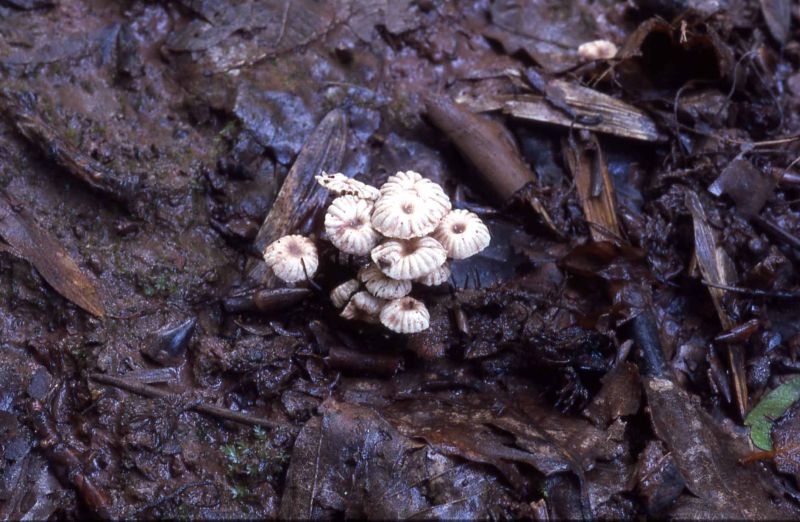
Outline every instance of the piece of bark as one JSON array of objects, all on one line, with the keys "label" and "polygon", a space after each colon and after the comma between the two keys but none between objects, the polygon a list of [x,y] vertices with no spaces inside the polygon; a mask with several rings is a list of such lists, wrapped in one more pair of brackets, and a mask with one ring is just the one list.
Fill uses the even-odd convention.
[{"label": "piece of bark", "polygon": [[[693,191],[687,191],[685,197],[687,206],[692,214],[694,227],[695,257],[699,269],[704,279],[715,285],[734,286],[738,279],[733,262],[718,241],[716,234],[709,223],[699,198]],[[748,410],[748,397],[746,376],[744,366],[744,359],[743,348],[739,343],[727,344],[728,357],[733,380],[736,404],[743,420]],[[723,329],[728,330],[733,327],[735,323],[726,309],[723,300],[726,291],[721,288],[708,286],[708,290],[711,296]]]},{"label": "piece of bark", "polygon": [[[560,91],[565,102],[579,118],[577,121],[564,112],[551,104],[543,95],[504,95],[468,102],[468,106],[473,110],[482,112],[496,110],[500,110],[516,118],[572,128],[592,130],[601,133],[650,142],[664,141],[665,137],[658,129],[654,121],[643,111],[627,103],[595,90],[560,80],[552,80],[547,85]],[[580,122],[598,121],[596,126]]]},{"label": "piece of bark", "polygon": [[0,237],[7,242],[16,253],[32,264],[47,283],[61,295],[86,311],[98,317],[102,317],[107,314],[96,285],[80,269],[77,264],[60,244],[50,233],[38,226],[21,203],[14,201],[8,195],[2,194],[0,198]]},{"label": "piece of bark", "polygon": [[574,180],[584,213],[593,241],[617,241],[621,236],[619,225],[617,217],[613,184],[608,171],[608,166],[600,144],[595,136],[591,135],[589,141],[582,141],[566,139],[562,141],[562,150]]},{"label": "piece of bark", "polygon": [[[327,114],[307,140],[289,172],[275,201],[256,237],[254,245],[258,251],[262,251],[272,242],[285,235],[292,234],[308,235],[313,231],[329,195],[328,191],[316,183],[315,176],[323,172],[336,172],[340,169],[345,150],[347,131],[346,115],[341,111],[336,109]],[[246,268],[247,278],[253,282],[264,282],[270,274],[262,259],[250,259]],[[269,284],[274,284],[274,277],[269,277]]]},{"label": "piece of bark", "polygon": [[[476,115],[443,97],[424,94],[423,99],[426,113],[434,125],[446,134],[482,176],[482,180],[489,186],[501,202],[506,203],[526,185],[535,181],[535,176],[521,158],[520,153],[499,124]],[[557,233],[558,232],[544,206],[534,197],[531,201],[531,205],[547,226]]]}]

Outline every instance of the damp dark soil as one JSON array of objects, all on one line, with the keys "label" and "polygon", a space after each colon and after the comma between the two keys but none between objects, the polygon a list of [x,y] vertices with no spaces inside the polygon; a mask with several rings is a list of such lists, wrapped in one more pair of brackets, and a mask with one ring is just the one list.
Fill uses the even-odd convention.
[{"label": "damp dark soil", "polygon": [[[789,0],[452,0],[0,0],[0,519],[166,518],[526,518],[530,519],[659,518],[787,519],[800,517],[800,360],[800,6]],[[415,170],[443,185],[456,207],[480,214],[493,235],[489,249],[455,265],[447,285],[417,291],[430,310],[430,329],[410,337],[339,317],[327,293],[354,274],[359,260],[341,258],[326,239],[320,222],[329,195],[312,178],[323,171],[339,172],[377,186],[399,170]],[[277,281],[260,258],[265,245],[291,232],[312,237],[320,249],[320,269],[311,281],[292,286]],[[578,47],[596,39],[614,43],[616,56],[594,60]]]}]

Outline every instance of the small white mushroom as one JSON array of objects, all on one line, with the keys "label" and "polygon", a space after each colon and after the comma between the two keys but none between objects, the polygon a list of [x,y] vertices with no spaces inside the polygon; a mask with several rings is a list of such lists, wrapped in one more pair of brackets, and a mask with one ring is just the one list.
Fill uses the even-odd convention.
[{"label": "small white mushroom", "polygon": [[397,280],[412,280],[427,274],[444,264],[447,257],[447,253],[444,247],[436,240],[430,237],[424,237],[405,240],[394,239],[385,241],[372,250],[371,257],[380,270],[386,275]]},{"label": "small white mushroom", "polygon": [[596,41],[585,42],[578,47],[578,54],[580,59],[584,61],[606,60],[614,58],[616,56],[618,49],[614,43],[606,40],[594,40]]},{"label": "small white mushroom", "polygon": [[381,189],[381,197],[376,201],[372,215],[372,225],[379,232],[387,237],[405,239],[424,236],[433,231],[438,223],[451,207],[450,200],[439,185],[412,171],[407,171],[391,176]]},{"label": "small white mushroom", "polygon": [[330,294],[330,298],[333,304],[336,308],[340,308],[344,307],[353,294],[358,290],[359,282],[355,279],[351,279],[335,287]]},{"label": "small white mushroom", "polygon": [[374,296],[366,291],[360,291],[353,295],[339,316],[349,320],[359,320],[371,323],[379,323],[379,313],[385,305],[387,301]]},{"label": "small white mushroom", "polygon": [[466,210],[454,210],[442,219],[432,236],[443,245],[447,252],[448,257],[455,259],[463,259],[476,254],[486,248],[490,242],[490,234],[487,227],[477,215]]},{"label": "small white mushroom", "polygon": [[449,279],[451,274],[450,263],[446,261],[446,263],[429,273],[416,279],[414,281],[426,286],[437,286],[443,284]]},{"label": "small white mushroom", "polygon": [[342,252],[357,255],[366,255],[380,241],[381,237],[372,227],[370,217],[373,207],[373,202],[350,195],[337,197],[331,204],[325,214],[324,226],[331,242]]},{"label": "small white mushroom", "polygon": [[390,330],[398,333],[407,334],[420,332],[428,328],[430,323],[430,315],[427,309],[423,303],[411,297],[404,297],[390,302],[380,311],[380,322]]},{"label": "small white mushroom", "polygon": [[275,241],[266,247],[263,256],[266,263],[278,278],[286,282],[294,283],[312,277],[316,272],[319,261],[316,247],[310,239],[300,235],[287,235]]},{"label": "small white mushroom", "polygon": [[320,175],[314,177],[320,185],[332,192],[338,195],[352,195],[364,199],[374,201],[380,197],[380,192],[377,188],[346,176],[340,173],[326,173],[324,172]]},{"label": "small white mushroom", "polygon": [[412,286],[411,281],[405,280],[395,280],[385,275],[376,265],[371,263],[358,271],[358,279],[365,284],[368,291],[375,296],[384,299],[394,299],[402,297],[410,293]]}]

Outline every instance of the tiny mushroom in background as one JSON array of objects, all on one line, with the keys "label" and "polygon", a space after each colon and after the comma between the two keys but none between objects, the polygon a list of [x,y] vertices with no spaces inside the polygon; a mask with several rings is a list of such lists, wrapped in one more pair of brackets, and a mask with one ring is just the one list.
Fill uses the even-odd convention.
[{"label": "tiny mushroom in background", "polygon": [[432,236],[446,249],[448,257],[455,259],[464,259],[476,254],[486,248],[490,242],[490,234],[487,227],[477,215],[466,210],[454,210],[442,219]]},{"label": "tiny mushroom in background", "polygon": [[373,201],[377,200],[380,196],[380,191],[376,188],[348,177],[340,173],[323,173],[314,177],[320,185],[332,192],[338,195],[351,195],[363,199]]},{"label": "tiny mushroom in background", "polygon": [[371,251],[371,258],[384,274],[394,279],[403,280],[412,280],[423,276],[431,272],[445,263],[447,256],[445,249],[436,239],[429,237],[423,237],[406,240],[390,239],[379,245]]},{"label": "tiny mushroom in background", "polygon": [[310,278],[315,274],[319,263],[318,255],[316,247],[310,239],[300,235],[287,235],[275,241],[266,247],[263,256],[266,263],[278,278],[286,282],[293,283]]},{"label": "tiny mushroom in background", "polygon": [[339,309],[343,308],[351,297],[358,289],[360,285],[356,279],[351,279],[337,286],[331,291],[330,296],[332,302],[335,307]]},{"label": "tiny mushroom in background", "polygon": [[421,332],[429,327],[430,316],[428,310],[422,302],[410,297],[404,297],[392,301],[383,308],[380,313],[380,322],[390,330],[398,333],[407,334]]},{"label": "tiny mushroom in background", "polygon": [[344,195],[336,198],[329,207],[325,215],[324,226],[330,240],[333,245],[342,252],[361,256],[369,253],[380,241],[381,237],[371,226],[370,217],[373,207],[372,202],[352,195]]},{"label": "tiny mushroom in background", "polygon": [[344,309],[340,314],[341,317],[352,320],[359,320],[371,323],[378,323],[380,313],[387,301],[372,295],[366,291],[361,291],[354,294]]},{"label": "tiny mushroom in background", "polygon": [[370,293],[375,296],[384,299],[394,299],[403,297],[410,293],[412,288],[412,282],[408,280],[399,280],[393,279],[387,276],[374,264],[369,264],[358,271],[358,279],[363,282]]},{"label": "tiny mushroom in background", "polygon": [[578,47],[578,55],[581,60],[585,61],[606,60],[614,58],[616,55],[618,50],[615,44],[606,40],[594,40],[596,41],[585,42]]}]

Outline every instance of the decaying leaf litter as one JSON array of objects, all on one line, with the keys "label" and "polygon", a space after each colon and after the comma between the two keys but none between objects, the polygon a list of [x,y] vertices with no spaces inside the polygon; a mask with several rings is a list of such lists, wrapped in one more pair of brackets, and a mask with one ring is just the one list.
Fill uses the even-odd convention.
[{"label": "decaying leaf litter", "polygon": [[[0,289],[0,377],[3,465],[1,514],[5,518],[61,516],[235,518],[257,517],[578,518],[642,516],[752,518],[796,518],[798,507],[798,301],[800,80],[797,5],[787,0],[713,3],[699,1],[563,2],[507,0],[460,2],[203,1],[0,0],[0,141]],[[408,337],[338,318],[327,292],[352,276],[321,233],[327,195],[313,176],[338,171],[378,187],[397,171],[416,170],[444,187],[455,207],[477,213],[491,229],[491,246],[454,267],[448,286],[421,290],[430,313],[430,328]],[[320,249],[320,269],[312,282],[288,287],[270,275],[260,256],[265,245],[285,234],[309,234]],[[607,39],[619,49],[615,58],[587,61],[580,44]]]}]

